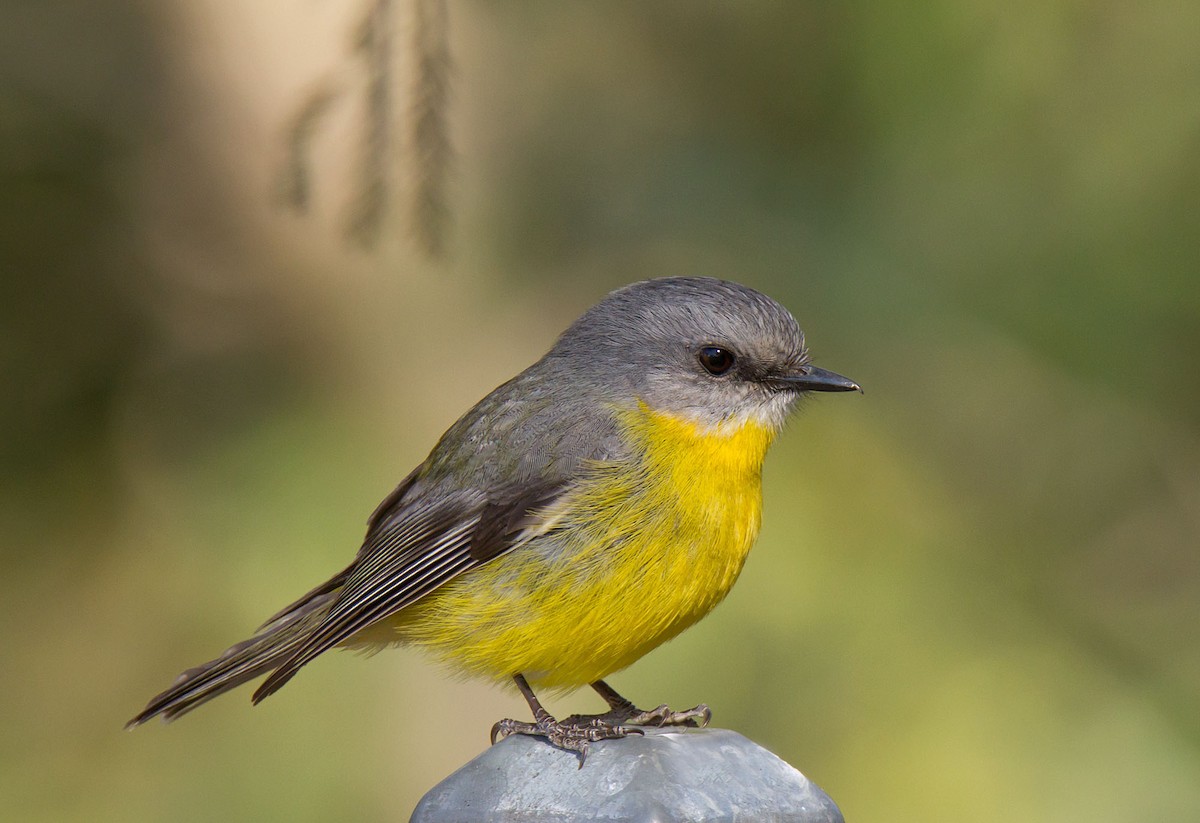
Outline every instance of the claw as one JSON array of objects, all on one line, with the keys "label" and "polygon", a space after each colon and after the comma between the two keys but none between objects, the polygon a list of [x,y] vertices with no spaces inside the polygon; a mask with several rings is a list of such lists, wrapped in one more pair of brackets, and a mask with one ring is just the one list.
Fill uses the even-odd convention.
[{"label": "claw", "polygon": [[490,736],[490,744],[495,745],[497,741],[503,739],[512,733],[507,726],[513,722],[508,719],[504,719],[495,723],[491,729]]}]

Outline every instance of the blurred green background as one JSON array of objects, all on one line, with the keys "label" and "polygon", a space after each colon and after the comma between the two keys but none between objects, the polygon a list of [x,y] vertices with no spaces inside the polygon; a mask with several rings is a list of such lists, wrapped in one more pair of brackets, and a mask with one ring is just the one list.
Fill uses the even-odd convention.
[{"label": "blurred green background", "polygon": [[[362,154],[366,70],[352,43],[365,3],[9,2],[0,7],[0,545],[5,594],[0,604],[0,817],[13,821],[404,820],[423,791],[485,747],[493,720],[526,712],[518,698],[482,684],[455,682],[412,651],[322,657],[278,696],[251,710],[245,688],[176,723],[123,732],[122,724],[181,670],[211,657],[350,559],[371,510],[467,406],[537,357],[576,315],[615,286],[654,275],[727,276],[770,293],[798,315],[818,363],[862,382],[867,395],[819,398],[796,419],[767,461],[763,535],[729,601],[697,627],[612,680],[641,704],[710,702],[717,722],[763,743],[825,787],[851,821],[1200,821],[1200,33],[1196,2],[613,2],[588,4],[450,2],[452,164],[448,256],[428,261],[404,234],[405,171],[386,170],[388,205],[381,241],[366,251],[344,237]],[[312,200],[305,215],[282,210],[273,196],[295,111],[322,87],[335,93],[310,141]],[[409,6],[393,2],[393,120],[402,143]],[[601,708],[583,692],[550,704],[564,712]]]}]

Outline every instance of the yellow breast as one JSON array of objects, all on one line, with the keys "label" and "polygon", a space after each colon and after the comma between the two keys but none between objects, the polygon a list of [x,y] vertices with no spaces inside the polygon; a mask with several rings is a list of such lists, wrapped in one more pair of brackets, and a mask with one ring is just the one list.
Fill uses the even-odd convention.
[{"label": "yellow breast", "polygon": [[708,428],[642,407],[622,417],[624,432],[637,459],[596,465],[572,493],[547,514],[547,530],[523,546],[455,580],[398,615],[392,624],[401,640],[425,646],[451,666],[467,674],[504,680],[519,672],[539,687],[570,688],[590,683],[624,667],[705,615],[728,593],[760,528],[761,464],[775,431],[753,422]]}]

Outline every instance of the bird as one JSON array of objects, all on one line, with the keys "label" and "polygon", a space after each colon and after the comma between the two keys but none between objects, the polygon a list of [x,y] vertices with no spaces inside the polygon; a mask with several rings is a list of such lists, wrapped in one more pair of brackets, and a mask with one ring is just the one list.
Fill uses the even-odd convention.
[{"label": "bird", "polygon": [[[704,703],[687,710],[639,709],[604,680],[707,615],[729,593],[760,530],[761,470],[766,452],[799,402],[814,392],[862,391],[856,382],[811,364],[803,333],[789,310],[765,294],[731,281],[705,277],[663,277],[634,283],[611,292],[571,324],[542,358],[483,398],[447,430],[424,460],[371,513],[364,541],[348,566],[269,618],[254,634],[208,662],[185,671],[126,725],[134,727],[158,715],[170,720],[243,683],[267,674],[251,698],[255,704],[272,695],[315,658],[335,647],[373,651],[393,645],[418,646],[454,673],[517,687],[533,713],[532,723],[506,718],[492,726],[492,743],[513,734],[538,736],[585,759],[590,743],[642,733],[641,726],[706,726],[712,713]],[[542,705],[535,690],[560,692],[591,686],[610,705],[607,713],[554,718]]]}]

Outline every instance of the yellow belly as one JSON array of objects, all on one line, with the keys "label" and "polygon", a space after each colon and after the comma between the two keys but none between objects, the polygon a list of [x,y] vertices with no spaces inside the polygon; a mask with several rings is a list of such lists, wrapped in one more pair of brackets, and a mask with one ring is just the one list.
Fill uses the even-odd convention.
[{"label": "yellow belly", "polygon": [[[707,614],[730,590],[758,533],[761,510],[761,463],[775,431],[753,422],[710,430],[642,408],[624,418],[626,435],[642,458],[627,465],[605,464],[594,467],[585,481],[548,515],[552,528],[517,549],[461,576],[388,621],[391,639],[418,644],[463,674],[503,680],[522,672],[533,684],[551,689],[580,687],[625,667]],[[371,640],[386,640],[377,629],[368,633]]]}]

